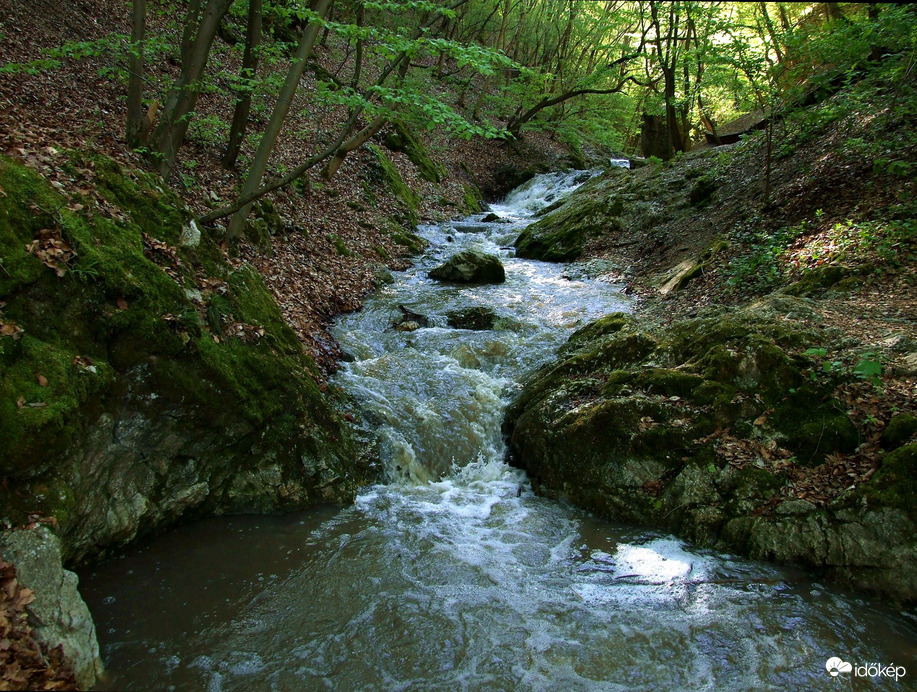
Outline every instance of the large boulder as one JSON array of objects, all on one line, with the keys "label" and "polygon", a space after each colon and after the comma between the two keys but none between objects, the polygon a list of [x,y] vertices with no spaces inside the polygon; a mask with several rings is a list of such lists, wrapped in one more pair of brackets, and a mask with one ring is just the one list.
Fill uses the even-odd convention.
[{"label": "large boulder", "polygon": [[83,690],[93,686],[102,668],[95,628],[89,609],[78,592],[78,576],[62,567],[61,545],[59,539],[46,528],[40,526],[34,529],[17,530],[0,537],[0,553],[5,561],[15,564],[19,583],[34,592],[34,600],[26,607],[36,640],[52,648],[62,646],[65,657],[71,663],[77,681]]},{"label": "large boulder", "polygon": [[[836,386],[852,375],[824,371],[809,350],[825,338],[825,332],[810,328],[812,306],[802,299],[774,296],[741,310],[723,308],[698,318],[651,329],[618,312],[578,330],[560,352],[560,360],[533,374],[508,410],[504,431],[508,438],[510,461],[527,471],[537,492],[567,500],[606,517],[671,531],[698,543],[759,558],[824,568],[844,580],[909,601],[917,600],[917,543],[913,540],[917,510],[911,448],[891,453],[875,476],[858,477],[859,488],[814,503],[796,495],[799,480],[848,472],[841,455],[852,453],[864,439],[840,402],[833,396]],[[805,323],[795,321],[790,315],[809,315]]]},{"label": "large boulder", "polygon": [[476,250],[466,250],[455,255],[442,265],[433,269],[429,273],[430,278],[442,281],[473,284],[497,284],[505,282],[505,270],[498,257]]},{"label": "large boulder", "polygon": [[571,261],[579,257],[588,241],[599,236],[617,234],[622,230],[621,216],[625,212],[626,200],[617,189],[629,171],[617,169],[601,177],[594,178],[584,184],[568,197],[548,207],[538,221],[526,227],[514,243],[518,257],[559,262]]},{"label": "large boulder", "polygon": [[[141,171],[126,171],[105,156],[72,152],[73,165],[95,172],[97,194],[122,211],[117,219],[68,209],[66,200],[41,174],[17,161],[0,155],[0,266],[0,299],[5,327],[0,346],[0,521],[13,526],[31,523],[35,514],[55,524],[65,562],[79,561],[190,516],[239,512],[294,510],[330,502],[349,502],[374,472],[343,409],[347,405],[340,395],[319,385],[318,367],[289,325],[257,270],[250,265],[231,266],[206,230],[182,242],[191,215],[157,178]],[[46,243],[46,262],[25,250],[33,242]],[[69,248],[60,265],[50,259],[54,248]],[[60,209],[54,219],[29,209]]]}]

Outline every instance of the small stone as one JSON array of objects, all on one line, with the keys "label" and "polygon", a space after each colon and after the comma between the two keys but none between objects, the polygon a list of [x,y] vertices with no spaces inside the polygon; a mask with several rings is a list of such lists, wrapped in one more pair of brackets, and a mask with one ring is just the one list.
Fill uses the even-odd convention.
[{"label": "small stone", "polygon": [[199,303],[203,301],[203,297],[201,291],[195,288],[185,288],[184,292],[186,296],[190,301]]},{"label": "small stone", "polygon": [[196,247],[199,245],[201,238],[201,232],[193,218],[186,227],[183,228],[180,236],[179,242],[182,247]]}]

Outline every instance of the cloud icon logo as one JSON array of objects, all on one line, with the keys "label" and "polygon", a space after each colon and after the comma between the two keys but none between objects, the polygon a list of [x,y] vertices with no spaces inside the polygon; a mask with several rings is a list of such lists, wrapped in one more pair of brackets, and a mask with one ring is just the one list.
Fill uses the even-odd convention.
[{"label": "cloud icon logo", "polygon": [[844,661],[838,657],[833,657],[828,659],[825,665],[827,671],[832,677],[836,677],[841,673],[848,673],[852,672],[852,664]]}]

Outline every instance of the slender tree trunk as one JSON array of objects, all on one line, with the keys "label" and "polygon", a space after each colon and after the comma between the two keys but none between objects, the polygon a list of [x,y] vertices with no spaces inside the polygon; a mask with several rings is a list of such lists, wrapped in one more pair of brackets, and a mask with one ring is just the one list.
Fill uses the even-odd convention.
[{"label": "slender tree trunk", "polygon": [[159,164],[159,172],[164,177],[168,177],[174,168],[178,150],[184,140],[200,91],[200,84],[218,26],[234,0],[209,0],[197,29],[196,36],[189,49],[183,62],[181,73],[169,93],[162,116],[153,136],[153,143],[156,151],[161,157]]},{"label": "slender tree trunk", "polygon": [[[253,193],[258,189],[267,167],[268,160],[287,115],[319,32],[320,26],[317,22],[310,22],[303,31],[298,47],[288,71],[285,83],[278,97],[269,122],[260,140],[258,149],[248,173],[240,196],[244,197]],[[230,222],[227,234],[231,241],[238,240],[250,211],[250,203],[234,214]],[[322,19],[327,13],[331,0],[315,0],[311,9]]]},{"label": "slender tree trunk", "polygon": [[143,86],[146,11],[146,0],[133,0],[131,47],[129,66],[130,75],[128,89],[126,140],[129,147],[133,149],[145,145],[148,133],[148,122],[144,115],[142,100]]},{"label": "slender tree trunk", "polygon": [[[228,141],[227,150],[222,160],[222,165],[228,169],[234,168],[238,157],[247,126],[251,106],[252,94],[252,87],[243,83],[237,98]],[[250,0],[246,40],[240,77],[244,80],[254,80],[257,71],[258,61],[258,50],[261,41],[262,27],[262,0]]]},{"label": "slender tree trunk", "polygon": [[189,6],[188,12],[186,16],[180,47],[180,58],[183,64],[187,61],[187,57],[191,50],[199,25],[202,0],[191,0]]},{"label": "slender tree trunk", "polygon": [[[323,30],[321,40],[320,38],[319,45],[321,46],[325,46],[327,41],[330,30],[330,28],[326,26]],[[329,21],[334,21],[334,15],[336,7],[333,0],[332,1],[327,14]]]},{"label": "slender tree trunk", "polygon": [[[351,88],[356,89],[359,85],[362,69],[364,46],[365,42],[363,38],[357,38],[356,48],[354,62],[355,62],[353,75],[351,81]],[[365,7],[361,3],[357,12],[356,21],[356,25],[361,28],[364,26],[365,14]]]},{"label": "slender tree trunk", "polygon": [[768,118],[766,136],[766,160],[765,177],[764,200],[764,208],[769,207],[771,202],[771,180],[772,158],[772,146],[773,124],[774,117],[773,108],[771,106]]},{"label": "slender tree trunk", "polygon": [[487,76],[484,80],[472,111],[472,119],[476,121],[480,120],[480,110],[486,97],[491,85],[492,76]]},{"label": "slender tree trunk", "polygon": [[824,4],[826,17],[830,23],[831,22],[845,19],[838,2],[826,2]]},{"label": "slender tree trunk", "polygon": [[784,59],[782,51],[775,30],[773,23],[768,12],[766,2],[759,2],[759,6],[761,10],[763,21],[774,47],[778,63],[782,63]]},{"label": "slender tree trunk", "polygon": [[[447,56],[446,51],[440,51],[437,62],[437,65],[434,74],[435,79],[441,80],[442,78]],[[443,33],[447,38],[452,28],[452,23],[450,19],[446,19],[443,29]]]},{"label": "slender tree trunk", "polygon": [[322,173],[323,177],[328,180],[332,179],[349,153],[353,152],[364,144],[372,137],[381,130],[388,121],[384,116],[378,116],[368,125],[354,135],[340,146],[329,161]]},{"label": "slender tree trunk", "polygon": [[781,23],[784,33],[789,34],[792,28],[785,8],[783,3],[778,3],[779,14]]}]

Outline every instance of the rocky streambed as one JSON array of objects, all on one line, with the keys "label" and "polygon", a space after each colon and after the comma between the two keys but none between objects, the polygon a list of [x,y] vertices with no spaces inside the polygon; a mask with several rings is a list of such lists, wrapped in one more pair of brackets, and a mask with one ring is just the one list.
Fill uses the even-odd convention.
[{"label": "rocky streambed", "polygon": [[[769,501],[782,487],[778,468],[723,462],[715,445],[763,430],[762,447],[783,460],[784,448],[815,466],[855,438],[821,385],[805,380],[807,330],[792,320],[805,301],[776,299],[742,310],[706,315],[668,329],[650,329],[628,314],[634,302],[607,278],[613,269],[601,263],[574,267],[520,259],[508,247],[536,214],[590,176],[571,172],[537,178],[492,211],[497,216],[420,229],[429,246],[419,261],[336,326],[335,335],[349,357],[335,382],[359,402],[376,439],[387,482],[363,488],[354,506],[337,512],[250,519],[211,519],[124,552],[80,575],[114,688],[234,689],[443,687],[537,689],[828,687],[834,680],[824,666],[835,655],[854,662],[883,661],[913,669],[916,634],[909,615],[821,582],[823,576],[722,553],[721,548],[750,553],[751,540],[727,542],[729,535],[755,536],[756,545],[795,545],[784,526],[821,526],[826,509]],[[432,278],[430,272],[463,252],[499,258],[506,274],[499,283]],[[775,405],[794,394],[796,420],[780,421]],[[833,427],[829,447],[811,430]],[[908,687],[902,679],[882,681],[890,689]],[[796,558],[760,552],[767,560]],[[506,455],[529,472],[506,465]],[[670,530],[703,544],[687,544]]]}]

